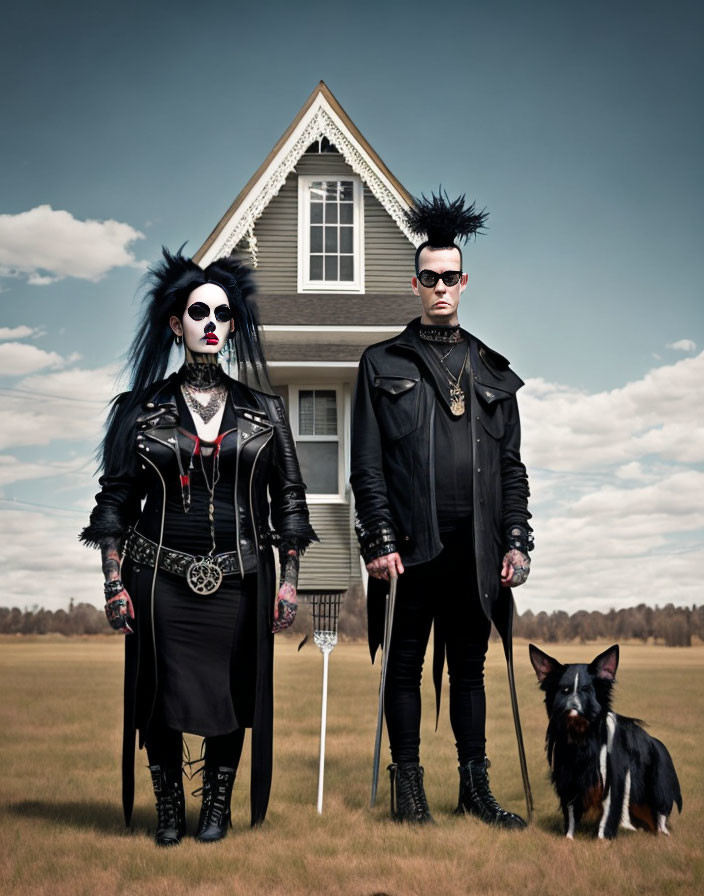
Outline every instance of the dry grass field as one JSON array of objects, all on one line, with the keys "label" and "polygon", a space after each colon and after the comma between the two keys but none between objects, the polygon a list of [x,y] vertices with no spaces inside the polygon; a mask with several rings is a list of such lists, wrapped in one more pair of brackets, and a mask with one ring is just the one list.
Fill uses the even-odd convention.
[{"label": "dry grass field", "polygon": [[[315,811],[322,656],[311,644],[298,654],[292,641],[279,642],[276,673],[275,776],[268,821],[256,831],[248,828],[248,767],[242,767],[233,798],[233,829],[223,843],[205,846],[187,839],[177,849],[159,850],[153,844],[153,803],[144,754],[139,754],[135,818],[131,832],[122,826],[120,802],[121,646],[117,638],[35,640],[5,637],[0,642],[2,764],[0,771],[0,884],[3,894],[198,896],[202,894],[389,894],[525,894],[584,896],[611,894],[692,894],[704,892],[703,843],[704,646],[679,649],[626,645],[622,650],[615,709],[648,720],[650,731],[668,744],[679,774],[684,798],[684,813],[671,819],[672,837],[623,832],[611,843],[594,840],[594,828],[582,830],[573,844],[563,839],[557,801],[548,782],[544,750],[545,712],[524,644],[517,644],[517,680],[536,807],[535,825],[524,833],[499,832],[451,814],[457,798],[457,774],[445,692],[439,731],[434,732],[430,681],[426,682],[422,744],[428,795],[438,826],[417,830],[395,825],[388,820],[388,776],[382,775],[377,809],[368,809],[378,670],[370,666],[365,646],[340,644],[331,656],[325,805],[322,817]],[[487,671],[489,706],[488,743],[493,788],[504,805],[523,812],[520,776],[511,723],[505,671],[500,647],[492,643]],[[587,661],[607,645],[552,645],[547,651],[566,661]],[[198,804],[190,797],[189,824],[195,825]]]}]

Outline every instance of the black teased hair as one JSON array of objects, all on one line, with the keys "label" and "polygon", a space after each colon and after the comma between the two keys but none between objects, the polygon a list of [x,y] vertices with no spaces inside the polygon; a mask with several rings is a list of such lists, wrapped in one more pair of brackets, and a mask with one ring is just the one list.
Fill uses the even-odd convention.
[{"label": "black teased hair", "polygon": [[162,246],[163,258],[148,271],[144,279],[144,317],[129,349],[124,370],[129,373],[130,391],[114,399],[106,424],[106,434],[100,449],[104,465],[123,439],[121,424],[143,400],[143,393],[151,385],[164,378],[175,337],[169,322],[172,315],[182,319],[190,292],[206,283],[213,283],[223,288],[234,316],[235,328],[228,340],[229,351],[234,351],[237,367],[237,378],[246,385],[264,392],[273,393],[260,341],[258,313],[254,297],[255,288],[251,269],[234,255],[218,259],[204,268],[182,254],[183,246],[173,255]]},{"label": "black teased hair", "polygon": [[458,242],[463,242],[483,230],[489,214],[484,210],[477,212],[474,203],[465,208],[465,194],[450,202],[447,192],[440,187],[437,195],[432,193],[429,199],[422,194],[420,199],[415,199],[413,207],[406,213],[407,222],[413,233],[427,237],[418,247],[415,254],[415,269],[418,274],[418,261],[421,251],[427,247],[435,249],[456,248],[462,253]]}]

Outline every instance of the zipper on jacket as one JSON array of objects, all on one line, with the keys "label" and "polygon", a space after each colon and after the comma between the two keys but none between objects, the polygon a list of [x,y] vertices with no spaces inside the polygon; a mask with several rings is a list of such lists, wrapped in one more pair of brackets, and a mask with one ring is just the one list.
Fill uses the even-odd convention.
[{"label": "zipper on jacket", "polygon": [[253,462],[250,476],[249,487],[249,501],[253,532],[255,550],[255,554],[258,564],[258,559],[259,545],[257,537],[257,528],[254,511],[252,489],[255,470],[258,459],[261,452],[271,439],[273,435],[273,428],[264,443],[259,448]]},{"label": "zipper on jacket", "polygon": [[152,577],[152,581],[150,601],[150,612],[154,661],[154,690],[151,708],[148,717],[148,722],[152,719],[156,702],[158,689],[158,668],[155,625],[154,615],[155,599],[155,588],[159,565],[160,554],[163,543],[163,537],[165,522],[166,492],[165,482],[161,473],[156,465],[148,458],[140,455],[141,458],[149,463],[157,473],[161,482],[162,488],[162,506],[161,523],[159,541],[154,561],[154,572]]}]

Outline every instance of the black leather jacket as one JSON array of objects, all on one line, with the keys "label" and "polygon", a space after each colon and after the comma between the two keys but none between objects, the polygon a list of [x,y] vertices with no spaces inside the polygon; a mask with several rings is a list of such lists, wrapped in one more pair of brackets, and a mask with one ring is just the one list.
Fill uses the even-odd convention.
[{"label": "black leather jacket", "polygon": [[[399,336],[369,347],[361,357],[353,408],[350,481],[355,495],[358,537],[365,561],[397,550],[407,566],[428,562],[442,550],[435,510],[435,416],[437,399],[449,403],[449,392],[446,378],[431,348],[419,338],[419,319],[413,320]],[[527,502],[529,492],[526,471],[520,459],[520,422],[515,394],[523,382],[509,367],[508,361],[463,330],[470,347],[469,361],[471,386],[466,402],[471,418],[471,445],[466,446],[473,456],[473,521],[474,543],[479,591],[485,612],[491,619],[500,596],[500,570],[503,553],[513,546],[525,551],[532,547]]]},{"label": "black leather jacket", "polygon": [[[237,418],[236,474],[233,500],[236,522],[237,542],[228,549],[237,551],[241,570],[245,573],[256,572],[258,554],[267,546],[281,541],[301,549],[317,538],[310,525],[305,493],[293,441],[281,399],[252,389],[226,377],[229,398]],[[178,473],[176,462],[179,420],[173,396],[179,384],[175,375],[150,387],[130,421],[123,421],[119,431],[133,440],[133,454],[116,469],[107,462],[89,524],[80,536],[83,541],[96,547],[106,535],[122,539],[128,527],[136,523],[140,514],[141,499],[148,495],[150,504],[163,503],[164,475]]]}]

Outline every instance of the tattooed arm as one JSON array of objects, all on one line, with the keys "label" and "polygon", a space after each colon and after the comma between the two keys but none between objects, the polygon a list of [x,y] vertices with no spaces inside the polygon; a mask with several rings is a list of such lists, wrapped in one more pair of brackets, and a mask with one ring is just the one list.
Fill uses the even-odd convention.
[{"label": "tattooed arm", "polygon": [[111,627],[125,634],[129,634],[133,632],[130,622],[135,616],[133,605],[130,596],[123,586],[120,576],[120,560],[119,541],[117,537],[110,536],[101,539],[100,544],[102,563],[102,568],[105,579],[105,611],[107,619]]},{"label": "tattooed arm", "polygon": [[297,589],[299,569],[299,555],[295,549],[281,548],[280,553],[281,567],[280,584],[275,603],[273,632],[275,633],[289,627],[295,619],[297,610]]}]

